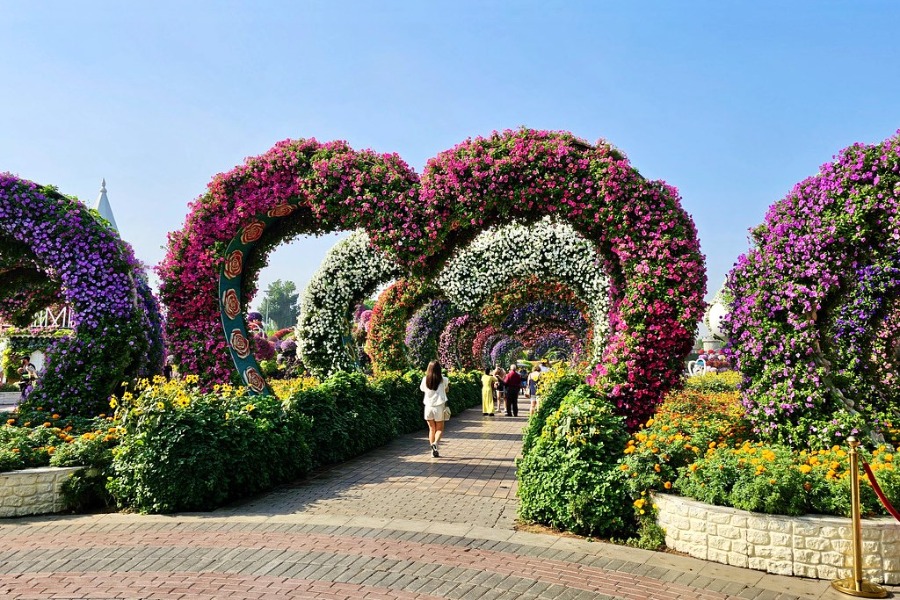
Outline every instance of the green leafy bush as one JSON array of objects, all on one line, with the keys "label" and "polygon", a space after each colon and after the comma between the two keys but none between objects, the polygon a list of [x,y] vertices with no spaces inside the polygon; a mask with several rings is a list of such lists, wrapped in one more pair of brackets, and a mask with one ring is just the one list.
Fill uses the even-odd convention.
[{"label": "green leafy bush", "polygon": [[113,449],[118,443],[118,427],[110,427],[105,430],[99,430],[85,433],[75,438],[70,442],[59,446],[50,460],[50,466],[64,467],[81,466],[86,467],[76,472],[63,483],[62,494],[67,508],[79,512],[112,505],[115,501],[105,486],[112,474]]},{"label": "green leafy bush", "polygon": [[539,382],[539,392],[540,402],[536,413],[531,415],[524,433],[522,455],[528,454],[539,438],[549,416],[557,411],[566,395],[584,382],[583,377],[564,368],[557,368],[541,375]]},{"label": "green leafy bush", "polygon": [[593,387],[580,385],[566,394],[557,410],[547,418],[539,436],[518,464],[520,505],[519,516],[524,519],[587,535],[611,536],[629,532],[633,529],[632,508],[618,464],[628,438],[622,418],[614,414],[612,405]]},{"label": "green leafy bush", "polygon": [[[320,386],[299,390],[285,401],[287,409],[305,414],[313,424],[310,440],[314,464],[320,465],[343,461],[385,444],[398,435],[422,429],[424,425],[422,395],[419,386],[424,374],[419,371],[388,372],[372,380],[359,373],[339,372],[325,380]],[[449,406],[454,414],[480,403],[480,377],[475,373],[455,373],[450,375]]]},{"label": "green leafy bush", "polygon": [[[678,486],[684,495],[711,504],[724,505],[750,511],[774,514],[799,515],[808,513],[850,516],[850,481],[848,452],[838,446],[824,450],[795,452],[790,446],[749,442],[733,446],[722,445],[708,450],[704,456],[681,470]],[[885,447],[879,447],[870,453],[868,458],[882,488],[892,503],[900,503],[900,471],[893,466],[893,454]],[[886,514],[865,476],[860,474],[860,501],[863,514]]]},{"label": "green leafy bush", "polygon": [[136,397],[125,393],[117,413],[123,432],[121,444],[113,452],[113,478],[107,486],[120,507],[128,506],[144,512],[167,512],[191,510],[207,510],[237,497],[268,489],[278,483],[299,477],[311,467],[311,451],[308,442],[311,426],[309,419],[300,412],[283,410],[279,400],[270,396],[247,397],[243,389],[235,390],[226,385],[213,393],[202,393],[186,384],[176,381],[146,387]]},{"label": "green leafy bush", "polygon": [[[389,373],[373,380],[358,373],[339,372],[321,383],[298,385],[283,402],[272,396],[245,397],[244,390],[223,386],[210,393],[201,393],[188,382],[173,381],[145,387],[138,395],[124,394],[117,413],[123,433],[121,445],[114,450],[113,478],[107,486],[120,506],[129,506],[143,512],[168,512],[190,510],[210,510],[230,500],[270,488],[279,483],[299,478],[312,467],[342,461],[387,443],[400,433],[424,428],[420,372]],[[450,408],[455,413],[480,403],[480,379],[474,374],[451,375]]]}]

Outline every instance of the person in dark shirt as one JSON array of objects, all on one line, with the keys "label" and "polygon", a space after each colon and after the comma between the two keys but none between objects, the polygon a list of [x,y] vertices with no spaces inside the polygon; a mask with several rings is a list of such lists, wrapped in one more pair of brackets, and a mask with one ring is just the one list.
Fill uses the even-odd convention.
[{"label": "person in dark shirt", "polygon": [[516,370],[515,365],[511,365],[508,373],[504,381],[506,392],[506,416],[518,416],[518,398],[521,382],[521,378]]}]

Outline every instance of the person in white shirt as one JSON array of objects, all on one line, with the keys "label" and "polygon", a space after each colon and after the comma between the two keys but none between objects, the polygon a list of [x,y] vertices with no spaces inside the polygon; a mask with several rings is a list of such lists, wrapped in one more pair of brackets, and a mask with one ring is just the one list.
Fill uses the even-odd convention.
[{"label": "person in white shirt", "polygon": [[429,443],[431,447],[432,457],[439,457],[438,444],[442,437],[444,429],[445,413],[447,406],[447,390],[449,386],[449,380],[443,376],[441,366],[438,361],[430,361],[420,386],[420,390],[424,392],[424,416],[429,428]]}]

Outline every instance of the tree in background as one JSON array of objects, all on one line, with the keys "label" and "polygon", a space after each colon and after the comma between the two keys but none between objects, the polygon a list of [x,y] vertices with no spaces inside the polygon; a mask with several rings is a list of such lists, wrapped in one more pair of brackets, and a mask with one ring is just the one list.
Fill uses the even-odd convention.
[{"label": "tree in background", "polygon": [[259,311],[266,320],[274,323],[277,329],[295,326],[299,312],[299,294],[294,283],[290,281],[283,282],[279,279],[270,284],[260,305]]}]

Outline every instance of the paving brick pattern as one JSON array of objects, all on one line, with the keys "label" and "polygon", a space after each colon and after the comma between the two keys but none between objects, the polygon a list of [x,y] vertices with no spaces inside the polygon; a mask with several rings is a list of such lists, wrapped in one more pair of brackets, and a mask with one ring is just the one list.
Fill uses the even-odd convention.
[{"label": "paving brick pattern", "polygon": [[324,471],[304,481],[212,513],[163,516],[119,514],[12,519],[0,521],[0,598],[69,599],[116,598],[123,599],[302,598],[331,599],[555,599],[715,599],[736,598],[770,600],[841,598],[826,582],[773,576],[670,554],[662,554],[578,539],[515,531],[515,460],[526,418],[484,417],[469,410],[452,421],[439,459],[431,458],[423,434],[410,435],[368,455]]}]

